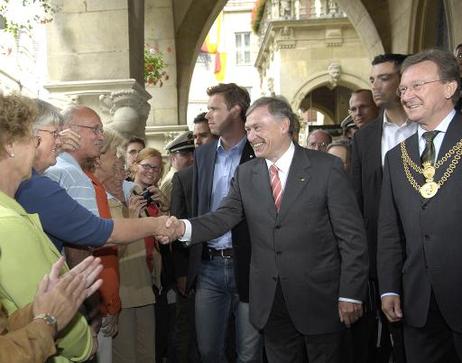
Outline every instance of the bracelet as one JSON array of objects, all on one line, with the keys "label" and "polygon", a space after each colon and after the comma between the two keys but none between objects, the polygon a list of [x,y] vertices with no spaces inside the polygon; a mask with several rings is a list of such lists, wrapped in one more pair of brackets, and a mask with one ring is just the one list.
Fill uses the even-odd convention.
[{"label": "bracelet", "polygon": [[45,321],[47,325],[52,326],[54,329],[54,335],[55,337],[58,331],[57,326],[57,320],[53,315],[46,313],[42,313],[33,317],[33,320],[36,320],[41,319]]}]

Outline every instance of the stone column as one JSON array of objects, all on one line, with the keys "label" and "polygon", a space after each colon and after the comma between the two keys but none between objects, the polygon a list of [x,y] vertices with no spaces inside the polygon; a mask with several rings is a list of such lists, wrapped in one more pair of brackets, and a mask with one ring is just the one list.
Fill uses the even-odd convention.
[{"label": "stone column", "polygon": [[144,0],[54,0],[59,10],[48,27],[48,83],[44,86],[50,93],[50,100],[62,108],[71,103],[83,104],[93,108],[99,113],[104,123],[109,124],[126,136],[134,135],[143,136],[149,108],[147,101],[151,96],[144,90],[143,70],[144,22]]}]

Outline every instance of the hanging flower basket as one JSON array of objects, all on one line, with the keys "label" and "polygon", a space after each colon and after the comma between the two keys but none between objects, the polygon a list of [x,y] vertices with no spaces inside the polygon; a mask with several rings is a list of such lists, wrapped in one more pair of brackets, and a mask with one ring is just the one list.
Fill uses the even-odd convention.
[{"label": "hanging flower basket", "polygon": [[163,87],[163,82],[169,79],[169,77],[165,69],[167,65],[166,64],[163,57],[163,53],[158,49],[149,47],[150,46],[145,45],[144,52],[144,80],[146,84],[151,85],[159,85],[159,87]]}]

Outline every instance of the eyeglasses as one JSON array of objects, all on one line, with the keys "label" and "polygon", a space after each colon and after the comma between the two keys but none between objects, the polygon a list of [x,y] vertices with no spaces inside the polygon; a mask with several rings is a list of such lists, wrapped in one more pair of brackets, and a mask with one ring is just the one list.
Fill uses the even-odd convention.
[{"label": "eyeglasses", "polygon": [[146,171],[152,170],[154,172],[158,172],[160,171],[160,167],[155,165],[152,165],[147,163],[145,164],[138,164]]},{"label": "eyeglasses", "polygon": [[73,124],[73,126],[76,126],[89,129],[92,130],[95,135],[102,135],[104,134],[104,130],[103,127],[99,126],[90,126],[78,124]]},{"label": "eyeglasses", "polygon": [[400,86],[398,87],[396,92],[397,96],[402,97],[403,97],[407,90],[412,90],[413,92],[417,92],[421,91],[424,85],[436,82],[442,82],[445,80],[439,79],[434,79],[436,80],[426,81],[417,81],[411,84],[409,87],[405,86]]},{"label": "eyeglasses", "polygon": [[50,134],[52,135],[54,139],[58,139],[60,136],[59,132],[56,130],[52,131],[44,129],[37,129],[37,131],[45,132]]}]

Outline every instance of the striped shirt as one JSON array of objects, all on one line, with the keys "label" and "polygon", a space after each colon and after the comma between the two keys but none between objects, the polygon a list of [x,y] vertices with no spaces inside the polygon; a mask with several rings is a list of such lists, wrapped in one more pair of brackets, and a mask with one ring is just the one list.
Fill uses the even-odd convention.
[{"label": "striped shirt", "polygon": [[84,207],[97,216],[99,216],[98,208],[97,208],[95,191],[91,181],[80,166],[73,156],[65,152],[58,156],[56,165],[53,166],[47,169],[44,174],[45,175],[58,183],[69,195],[71,197]]}]

